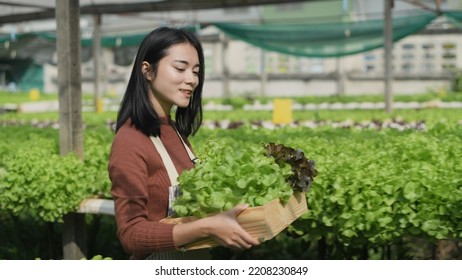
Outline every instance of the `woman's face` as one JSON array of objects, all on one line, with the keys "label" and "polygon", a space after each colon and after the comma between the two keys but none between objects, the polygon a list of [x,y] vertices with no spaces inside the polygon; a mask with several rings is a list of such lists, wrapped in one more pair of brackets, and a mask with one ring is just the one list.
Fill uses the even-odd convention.
[{"label": "woman's face", "polygon": [[143,62],[142,66],[142,70],[145,74],[150,86],[150,98],[156,112],[161,116],[168,116],[173,105],[183,108],[187,107],[194,91],[199,82],[199,60],[197,51],[190,43],[182,43],[170,47],[167,51],[167,55],[159,61],[157,72],[155,75],[148,62]]}]

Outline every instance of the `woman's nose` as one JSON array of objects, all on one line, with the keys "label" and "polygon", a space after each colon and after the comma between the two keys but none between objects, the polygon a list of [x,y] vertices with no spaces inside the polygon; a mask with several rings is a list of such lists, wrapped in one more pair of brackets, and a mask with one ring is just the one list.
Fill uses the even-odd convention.
[{"label": "woman's nose", "polygon": [[198,78],[196,74],[192,72],[190,72],[188,71],[185,78],[185,82],[186,84],[195,86],[198,82]]}]

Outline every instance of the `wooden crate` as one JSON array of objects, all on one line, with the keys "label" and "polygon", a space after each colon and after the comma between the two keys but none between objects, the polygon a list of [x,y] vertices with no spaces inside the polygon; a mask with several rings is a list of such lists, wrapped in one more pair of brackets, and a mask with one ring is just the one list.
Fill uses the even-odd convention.
[{"label": "wooden crate", "polygon": [[[271,239],[285,229],[289,225],[304,213],[307,211],[307,206],[305,193],[295,192],[294,193],[286,204],[282,204],[278,198],[262,206],[252,207],[248,208],[238,215],[237,219],[239,223],[251,236],[260,240],[260,242],[266,241]],[[210,238],[205,238],[185,246],[185,250],[191,250],[218,246],[219,244]],[[185,217],[181,218],[168,218],[161,220],[161,222],[177,224],[190,222],[196,219],[195,217]]]}]

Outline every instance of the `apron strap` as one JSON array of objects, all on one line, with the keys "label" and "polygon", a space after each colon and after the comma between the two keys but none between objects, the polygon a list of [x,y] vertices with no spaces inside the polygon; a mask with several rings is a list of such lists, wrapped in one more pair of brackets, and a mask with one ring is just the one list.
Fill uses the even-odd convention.
[{"label": "apron strap", "polygon": [[[171,216],[175,214],[175,212],[173,209],[173,203],[176,198],[180,195],[180,190],[178,180],[179,175],[175,167],[171,158],[161,140],[159,136],[153,137],[155,136],[150,136],[150,138],[160,155],[163,163],[167,171],[170,181],[171,185],[169,187],[169,199],[167,215]],[[181,136],[176,129],[175,129],[185,148],[187,152],[189,157],[194,164],[196,159],[195,156],[186,144]]]},{"label": "apron strap", "polygon": [[[178,185],[177,178],[179,176],[173,163],[170,156],[166,150],[160,138],[161,137],[155,136],[157,137],[151,136],[150,138],[153,143],[158,151],[165,166],[167,170],[170,179],[171,185]],[[175,127],[174,128],[184,147],[189,157],[194,164],[197,158],[196,157],[189,147],[185,142]]]},{"label": "apron strap", "polygon": [[171,158],[165,148],[165,147],[159,137],[157,137],[151,136],[150,138],[160,155],[166,169],[172,186],[174,185],[178,185],[177,179],[178,177],[178,173],[171,159]]},{"label": "apron strap", "polygon": [[177,129],[175,127],[175,130],[177,133],[185,148],[188,154],[188,155],[193,163],[195,163],[196,159],[197,159],[196,157],[191,150],[188,145],[184,142],[183,138],[179,133]]}]

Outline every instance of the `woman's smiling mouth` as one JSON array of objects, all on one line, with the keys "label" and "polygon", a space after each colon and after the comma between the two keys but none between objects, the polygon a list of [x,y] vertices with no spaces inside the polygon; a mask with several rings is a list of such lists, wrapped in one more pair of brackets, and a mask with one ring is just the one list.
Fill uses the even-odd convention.
[{"label": "woman's smiling mouth", "polygon": [[187,96],[190,97],[192,94],[192,90],[182,89],[180,89],[180,93],[181,92]]}]

